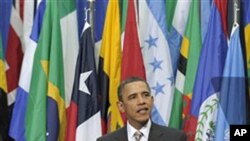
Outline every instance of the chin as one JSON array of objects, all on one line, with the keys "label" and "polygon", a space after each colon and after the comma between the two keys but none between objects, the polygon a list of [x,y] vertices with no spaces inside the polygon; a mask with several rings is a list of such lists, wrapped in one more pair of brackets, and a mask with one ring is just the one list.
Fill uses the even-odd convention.
[{"label": "chin", "polygon": [[137,122],[138,120],[140,123],[144,123],[148,121],[150,117],[151,116],[147,116],[143,117],[138,118]]}]

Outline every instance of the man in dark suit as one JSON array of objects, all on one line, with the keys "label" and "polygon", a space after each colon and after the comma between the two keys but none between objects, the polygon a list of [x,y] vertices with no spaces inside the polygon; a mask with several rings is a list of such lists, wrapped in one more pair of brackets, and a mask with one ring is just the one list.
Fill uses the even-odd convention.
[{"label": "man in dark suit", "polygon": [[97,139],[97,141],[186,141],[186,136],[183,132],[176,129],[158,125],[152,122],[150,118],[151,113],[153,104],[153,97],[151,94],[150,88],[147,82],[143,79],[136,77],[132,77],[123,81],[120,85],[118,89],[118,96],[119,100],[117,104],[121,112],[125,112],[128,120],[126,126],[111,133]]}]

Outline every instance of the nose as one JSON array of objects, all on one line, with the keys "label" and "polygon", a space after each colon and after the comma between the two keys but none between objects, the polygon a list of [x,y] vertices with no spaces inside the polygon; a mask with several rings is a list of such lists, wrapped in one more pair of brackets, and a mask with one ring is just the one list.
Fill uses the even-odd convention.
[{"label": "nose", "polygon": [[145,100],[143,96],[141,95],[139,95],[137,99],[138,104],[144,104],[145,102]]}]

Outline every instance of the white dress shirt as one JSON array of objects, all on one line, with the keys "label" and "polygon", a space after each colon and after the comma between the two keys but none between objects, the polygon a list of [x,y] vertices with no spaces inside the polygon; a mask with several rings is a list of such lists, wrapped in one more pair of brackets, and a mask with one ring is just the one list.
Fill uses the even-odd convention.
[{"label": "white dress shirt", "polygon": [[[141,141],[148,141],[149,133],[151,126],[152,122],[151,124],[151,120],[148,120],[148,121],[139,131],[143,134],[140,140]],[[127,123],[127,129],[128,137],[128,141],[136,141],[134,135],[137,130],[138,129],[135,129],[128,121]]]}]

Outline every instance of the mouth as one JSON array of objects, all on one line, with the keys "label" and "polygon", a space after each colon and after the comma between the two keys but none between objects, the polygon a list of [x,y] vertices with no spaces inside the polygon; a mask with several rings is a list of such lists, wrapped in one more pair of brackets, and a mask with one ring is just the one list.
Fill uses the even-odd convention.
[{"label": "mouth", "polygon": [[149,109],[147,108],[139,108],[141,109],[137,110],[137,113],[142,114],[146,114],[147,113]]}]

